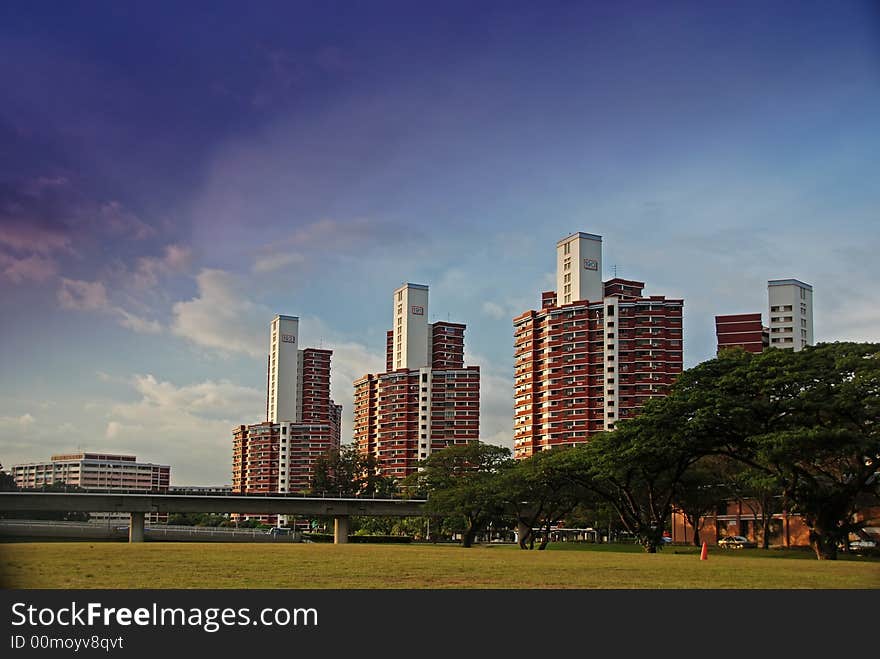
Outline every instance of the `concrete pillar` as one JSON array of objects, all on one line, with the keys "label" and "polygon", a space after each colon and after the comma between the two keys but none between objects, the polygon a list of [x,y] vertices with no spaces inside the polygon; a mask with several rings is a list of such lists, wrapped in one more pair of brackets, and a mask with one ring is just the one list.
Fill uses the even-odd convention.
[{"label": "concrete pillar", "polygon": [[130,515],[129,542],[132,543],[137,543],[144,542],[144,524],[145,514],[142,512],[132,512]]},{"label": "concrete pillar", "polygon": [[334,518],[334,544],[340,544],[347,543],[350,525],[350,520],[348,516],[338,516]]}]

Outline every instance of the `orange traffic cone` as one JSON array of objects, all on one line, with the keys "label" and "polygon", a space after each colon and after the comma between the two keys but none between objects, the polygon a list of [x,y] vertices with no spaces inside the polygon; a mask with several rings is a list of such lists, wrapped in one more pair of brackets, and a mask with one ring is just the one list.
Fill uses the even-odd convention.
[{"label": "orange traffic cone", "polygon": [[707,560],[708,554],[708,546],[706,541],[703,541],[702,546],[700,557],[700,560],[704,560],[703,561]]}]

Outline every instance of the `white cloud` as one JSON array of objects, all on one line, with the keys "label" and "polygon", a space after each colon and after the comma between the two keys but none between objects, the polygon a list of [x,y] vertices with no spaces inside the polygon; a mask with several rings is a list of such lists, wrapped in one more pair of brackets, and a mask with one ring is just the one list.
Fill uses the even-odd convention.
[{"label": "white cloud", "polygon": [[63,309],[81,311],[96,311],[115,316],[119,324],[138,333],[158,333],[162,331],[161,325],[158,321],[144,319],[110,302],[105,285],[99,281],[93,282],[63,278],[57,296],[60,305]]},{"label": "white cloud", "polygon": [[506,316],[505,311],[498,303],[487,301],[482,304],[482,312],[492,318],[500,320]]},{"label": "white cloud", "polygon": [[103,310],[109,308],[109,302],[104,284],[99,281],[92,282],[62,278],[61,285],[57,295],[59,303],[63,309],[74,310]]},{"label": "white cloud", "polygon": [[188,247],[176,244],[166,245],[162,257],[142,257],[138,259],[133,275],[133,284],[135,288],[140,289],[152,288],[158,283],[159,277],[184,271],[190,262],[192,256],[191,251]]},{"label": "white cloud", "polygon": [[25,257],[17,257],[0,252],[0,276],[16,284],[26,281],[42,282],[56,275],[59,267],[53,258],[35,254]]},{"label": "white cloud", "polygon": [[275,271],[293,265],[298,265],[304,263],[305,259],[301,254],[292,252],[286,253],[277,253],[264,256],[258,258],[253,267],[253,271],[260,274]]},{"label": "white cloud", "polygon": [[154,334],[161,333],[162,327],[158,321],[154,320],[148,320],[135,315],[119,307],[116,307],[112,310],[119,316],[118,322],[122,326],[138,333],[147,334],[145,333]]},{"label": "white cloud", "polygon": [[105,449],[136,454],[140,460],[170,464],[172,468],[172,482],[176,484],[222,484],[230,482],[232,458],[232,428],[238,424],[259,422],[263,417],[265,408],[265,393],[252,388],[239,386],[227,380],[208,380],[184,386],[158,379],[152,374],[134,376],[128,383],[140,398],[134,402],[114,404],[109,411],[105,437],[111,444]]},{"label": "white cloud", "polygon": [[499,365],[491,362],[486,358],[465,350],[465,366],[479,366],[481,378],[480,395],[480,439],[485,442],[512,448],[513,427],[513,385],[512,370],[506,375],[500,370]]},{"label": "white cloud", "polygon": [[114,439],[119,436],[120,432],[123,427],[121,423],[114,421],[112,421],[107,424],[107,427],[105,433],[105,437],[108,439]]},{"label": "white cloud", "polygon": [[199,346],[212,349],[222,354],[243,353],[256,358],[263,357],[268,349],[267,327],[274,315],[268,308],[250,301],[243,294],[235,277],[226,271],[214,269],[205,269],[197,276],[198,296],[191,300],[174,303],[173,311],[172,331],[177,335],[187,339]]},{"label": "white cloud", "polygon": [[0,427],[25,429],[35,425],[36,419],[30,413],[26,413],[19,416],[0,416]]}]

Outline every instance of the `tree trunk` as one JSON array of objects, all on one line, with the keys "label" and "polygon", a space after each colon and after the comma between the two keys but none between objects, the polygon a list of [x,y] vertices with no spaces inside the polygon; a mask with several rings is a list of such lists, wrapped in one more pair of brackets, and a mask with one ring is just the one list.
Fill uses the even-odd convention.
[{"label": "tree trunk", "polygon": [[772,518],[772,514],[765,514],[762,521],[762,549],[769,549],[770,541],[770,533]]},{"label": "tree trunk", "polygon": [[657,538],[652,536],[650,537],[646,536],[642,538],[641,543],[646,553],[654,554],[657,553],[658,549],[659,542]]},{"label": "tree trunk", "polygon": [[699,527],[699,523],[693,525],[693,545],[697,547],[701,547],[701,541]]},{"label": "tree trunk", "polygon": [[469,524],[467,528],[463,534],[462,541],[462,547],[468,548],[472,546],[476,535],[477,529],[473,524]]},{"label": "tree trunk", "polygon": [[837,546],[836,539],[832,534],[824,533],[819,528],[815,528],[810,531],[810,543],[816,554],[818,560],[837,560]]},{"label": "tree trunk", "polygon": [[528,542],[532,535],[531,526],[519,519],[517,521],[517,534],[519,547],[524,550],[528,550],[527,542]]}]

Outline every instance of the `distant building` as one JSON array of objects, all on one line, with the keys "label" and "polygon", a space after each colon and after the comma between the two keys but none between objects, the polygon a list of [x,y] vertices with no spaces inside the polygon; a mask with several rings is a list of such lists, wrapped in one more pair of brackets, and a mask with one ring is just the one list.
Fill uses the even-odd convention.
[{"label": "distant building", "polygon": [[528,311],[514,318],[514,457],[520,460],[547,448],[584,443],[595,433],[614,429],[616,421],[635,417],[650,398],[665,396],[683,366],[682,324],[683,300],[643,295],[644,283],[618,278],[602,281],[602,236],[577,232],[556,243],[557,290],[542,293],[541,309]]},{"label": "distant building", "polygon": [[763,326],[761,313],[715,316],[717,347],[716,355],[724,349],[740,347],[749,352],[760,353],[769,345],[769,329]]},{"label": "distant building", "polygon": [[724,349],[740,347],[749,352],[758,353],[769,347],[799,351],[805,347],[814,344],[813,321],[813,291],[812,286],[796,279],[768,280],[769,328],[763,325],[761,313],[715,316],[717,355]]},{"label": "distant building", "polygon": [[[138,462],[136,456],[87,452],[76,453],[53,455],[49,461],[15,465],[12,469],[16,484],[20,489],[40,488],[44,486],[64,484],[89,489],[112,490],[144,492],[168,492],[171,466]],[[128,521],[128,514],[112,514],[102,510],[90,514],[91,519]],[[164,521],[168,515],[150,515],[150,521]]]},{"label": "distant building", "polygon": [[[236,426],[233,431],[232,491],[238,493],[278,493],[299,492],[310,488],[315,462],[320,455],[340,446],[342,406],[334,403],[330,397],[331,350],[298,347],[298,317],[278,315],[271,321],[267,376],[266,420],[260,423]],[[271,523],[286,523],[284,516],[247,515]]]},{"label": "distant building", "polygon": [[386,335],[386,373],[365,375],[354,382],[354,441],[361,453],[375,456],[382,475],[402,478],[418,470],[419,461],[448,446],[479,441],[480,367],[464,365],[464,324],[440,321],[429,324],[428,286],[406,283],[393,292],[393,325]]},{"label": "distant building", "polygon": [[769,321],[770,346],[797,351],[814,344],[813,323],[813,287],[796,279],[768,280]]}]

